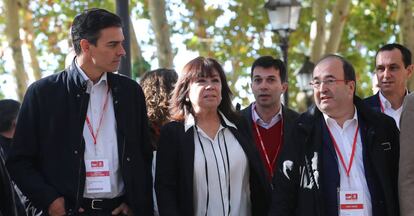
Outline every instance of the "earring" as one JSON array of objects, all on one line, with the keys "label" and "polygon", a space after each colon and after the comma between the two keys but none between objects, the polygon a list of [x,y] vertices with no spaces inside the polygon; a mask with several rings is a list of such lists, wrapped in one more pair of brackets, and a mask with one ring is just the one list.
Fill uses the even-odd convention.
[{"label": "earring", "polygon": [[190,102],[189,98],[186,98],[185,100],[186,102]]}]

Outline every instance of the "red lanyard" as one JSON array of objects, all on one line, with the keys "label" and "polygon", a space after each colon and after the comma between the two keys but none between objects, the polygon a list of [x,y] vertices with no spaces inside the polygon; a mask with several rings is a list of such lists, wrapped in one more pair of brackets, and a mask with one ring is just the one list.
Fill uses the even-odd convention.
[{"label": "red lanyard", "polygon": [[272,178],[273,176],[273,169],[274,165],[279,153],[280,148],[282,144],[283,130],[283,119],[281,119],[281,130],[280,143],[278,147],[274,158],[270,162],[269,156],[265,148],[263,140],[256,122],[253,121],[260,143],[261,149],[265,156],[267,166],[270,171],[270,174]]},{"label": "red lanyard", "polygon": [[384,108],[382,102],[380,98],[380,96],[378,93],[378,98],[380,106],[381,112],[384,113]]},{"label": "red lanyard", "polygon": [[346,165],[343,156],[340,151],[339,147],[336,142],[329,128],[330,127],[327,127],[332,141],[334,145],[336,151],[339,156],[341,163],[346,172],[346,173],[349,178],[350,170],[351,170],[355,154],[357,139],[358,132],[359,128],[359,124],[358,123],[353,140],[352,151],[348,167]]},{"label": "red lanyard", "polygon": [[101,128],[103,117],[107,107],[107,104],[109,96],[109,86],[107,92],[107,93],[105,98],[99,122],[98,127],[95,134],[92,125],[88,116],[86,116],[86,122],[90,132],[91,136],[92,136],[94,145],[96,145],[97,141],[97,139],[99,132]]}]

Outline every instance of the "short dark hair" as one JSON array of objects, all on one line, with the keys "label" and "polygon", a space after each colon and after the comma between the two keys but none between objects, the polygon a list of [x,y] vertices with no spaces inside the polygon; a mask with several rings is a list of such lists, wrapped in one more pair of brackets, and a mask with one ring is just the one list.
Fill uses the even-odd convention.
[{"label": "short dark hair", "polygon": [[259,67],[268,68],[272,67],[276,69],[277,70],[279,70],[280,78],[282,82],[286,82],[287,78],[286,80],[287,73],[286,75],[286,69],[285,65],[280,59],[276,59],[271,56],[261,56],[253,62],[253,64],[251,68],[251,79],[253,76],[253,72],[255,67]]},{"label": "short dark hair", "polygon": [[96,45],[98,39],[100,35],[100,30],[110,27],[122,27],[122,22],[119,16],[106,10],[97,8],[91,8],[93,9],[88,9],[83,12],[75,17],[71,29],[71,35],[73,46],[77,55],[81,54],[80,40],[84,39],[88,40],[90,44]]},{"label": "short dark hair", "polygon": [[381,47],[377,52],[375,56],[375,60],[376,59],[379,53],[383,51],[391,51],[395,49],[397,49],[401,52],[404,65],[406,67],[412,64],[412,59],[411,61],[412,56],[411,51],[406,47],[400,44],[396,43],[390,43],[392,44],[387,44]]},{"label": "short dark hair", "polygon": [[356,87],[356,79],[355,70],[351,63],[349,62],[343,57],[339,55],[333,54],[328,54],[323,57],[315,64],[315,69],[317,65],[323,61],[330,58],[334,58],[339,60],[342,62],[343,66],[344,75],[344,79],[348,81],[354,81]]},{"label": "short dark hair", "polygon": [[0,132],[4,132],[10,130],[14,121],[16,120],[20,107],[20,103],[17,101],[10,99],[3,99],[5,100],[0,100]]},{"label": "short dark hair", "polygon": [[194,115],[191,102],[187,101],[186,99],[188,96],[190,84],[199,77],[211,77],[215,71],[218,73],[221,80],[221,85],[222,89],[221,93],[222,99],[218,107],[218,108],[229,120],[234,122],[238,119],[238,115],[235,111],[231,101],[232,95],[230,88],[227,83],[226,77],[224,71],[222,67],[215,59],[211,58],[201,57],[197,57],[186,64],[183,69],[182,73],[177,82],[171,99],[171,105],[170,109],[171,119],[177,121],[184,121],[186,115],[190,114]]}]

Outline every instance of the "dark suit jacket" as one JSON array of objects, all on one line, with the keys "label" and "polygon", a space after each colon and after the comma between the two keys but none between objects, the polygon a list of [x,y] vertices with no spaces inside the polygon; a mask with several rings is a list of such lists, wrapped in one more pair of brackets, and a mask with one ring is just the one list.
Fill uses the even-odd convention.
[{"label": "dark suit jacket", "polygon": [[[7,165],[12,178],[21,190],[33,203],[36,207],[47,211],[50,204],[58,197],[64,197],[67,210],[67,215],[76,214],[83,196],[85,180],[85,169],[84,158],[85,142],[83,138],[83,131],[89,99],[89,95],[86,91],[86,82],[78,71],[74,63],[65,70],[42,79],[32,84],[27,91],[19,115],[14,139]],[[152,186],[152,176],[151,172],[152,160],[152,148],[148,137],[148,123],[144,96],[141,88],[136,82],[126,77],[108,72],[107,79],[112,93],[117,132],[119,162],[123,180],[125,184],[125,193],[126,201],[136,215],[153,215]]]},{"label": "dark suit jacket", "polygon": [[380,103],[379,92],[376,93],[378,94],[376,94],[364,99],[363,101],[366,105],[370,107],[374,110],[378,112],[381,112],[381,107]]},{"label": "dark suit jacket", "polygon": [[[298,113],[282,105],[282,109],[283,127],[283,137],[284,143],[288,143],[287,142],[286,138],[290,136],[287,134],[290,134],[295,120],[299,117]],[[255,140],[253,136],[253,132],[254,128],[253,127],[252,113],[251,109],[252,105],[251,103],[248,107],[242,110],[241,111],[242,116],[247,120],[250,131],[249,135],[251,135],[253,140]],[[278,167],[280,164],[280,156],[277,163]],[[280,152],[282,152],[283,146],[282,144],[282,149],[281,147]],[[273,171],[276,172],[276,169]]]},{"label": "dark suit jacket", "polygon": [[[273,216],[329,216],[338,214],[325,212],[326,206],[330,204],[327,200],[331,201],[336,199],[336,192],[339,182],[338,162],[335,163],[335,159],[327,161],[326,155],[335,157],[335,150],[325,150],[323,127],[323,114],[314,106],[299,117],[295,122],[291,136],[281,155],[284,164],[275,175],[274,182],[273,198],[270,213]],[[373,216],[383,215],[392,216],[398,216],[399,212],[397,184],[398,180],[399,142],[398,137],[399,133],[394,120],[385,114],[374,112],[364,104],[359,98],[355,97],[354,102],[358,112],[358,117],[360,124],[360,134],[363,147],[363,161],[367,183],[371,194]],[[331,190],[335,191],[331,198],[327,198]]]},{"label": "dark suit jacket", "polygon": [[[194,214],[193,200],[193,180],[194,158],[194,133],[193,128],[188,129],[186,133],[184,130],[184,124],[181,122],[171,122],[162,127],[157,155],[155,188],[157,196],[157,201],[160,215],[179,216],[191,216]],[[258,152],[251,141],[245,135],[247,125],[241,123],[235,123],[238,129],[232,127],[228,127],[239,142],[245,153],[249,161],[250,177],[250,184],[252,208],[252,215],[257,216],[267,215],[270,201],[270,188],[265,176],[265,171],[260,162],[260,157]]]}]

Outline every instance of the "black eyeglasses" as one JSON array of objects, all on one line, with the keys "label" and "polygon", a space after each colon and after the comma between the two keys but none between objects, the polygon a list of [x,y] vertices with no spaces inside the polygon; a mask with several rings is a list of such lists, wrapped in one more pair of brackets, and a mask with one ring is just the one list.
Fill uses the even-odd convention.
[{"label": "black eyeglasses", "polygon": [[321,84],[327,85],[328,86],[332,86],[336,84],[338,82],[345,82],[345,83],[349,81],[350,80],[340,79],[336,79],[330,78],[332,79],[321,80],[323,81],[319,80],[313,80],[313,81],[309,83],[312,87],[316,89],[320,88]]}]

